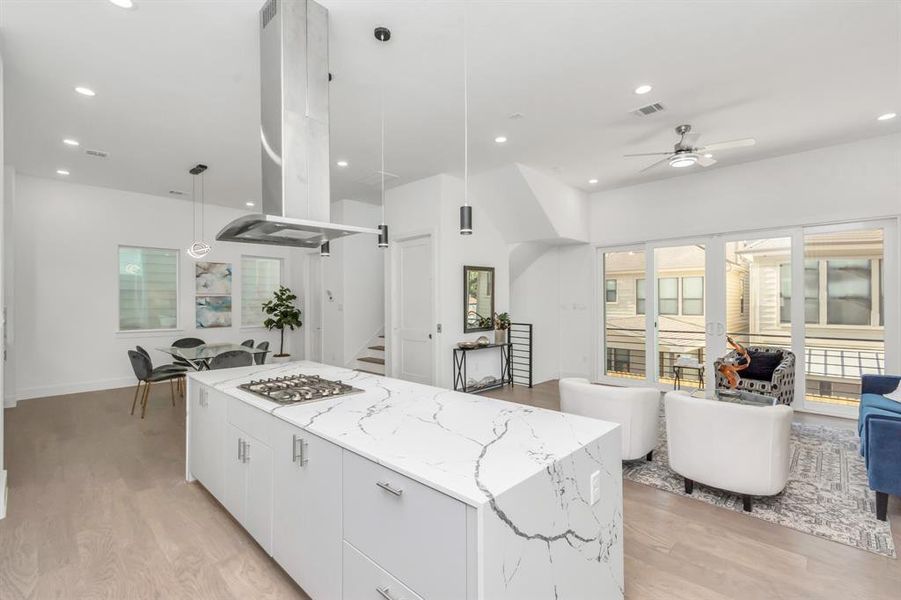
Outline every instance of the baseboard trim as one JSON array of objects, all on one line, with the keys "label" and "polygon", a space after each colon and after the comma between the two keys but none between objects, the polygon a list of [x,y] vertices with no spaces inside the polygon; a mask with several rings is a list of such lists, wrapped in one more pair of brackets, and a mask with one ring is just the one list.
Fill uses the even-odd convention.
[{"label": "baseboard trim", "polygon": [[41,386],[17,390],[15,397],[16,401],[55,396],[134,386],[136,382],[135,377],[123,377],[117,378],[67,384],[59,384],[47,386]]}]

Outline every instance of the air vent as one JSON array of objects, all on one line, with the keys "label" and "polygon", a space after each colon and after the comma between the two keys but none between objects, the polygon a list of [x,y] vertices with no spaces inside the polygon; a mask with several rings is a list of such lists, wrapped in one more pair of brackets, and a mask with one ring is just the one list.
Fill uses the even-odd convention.
[{"label": "air vent", "polygon": [[277,13],[277,0],[269,0],[264,6],[260,13],[261,21],[261,29],[264,29],[272,19]]},{"label": "air vent", "polygon": [[[371,186],[381,186],[381,171],[376,171],[357,181],[360,183]],[[386,182],[399,178],[399,175],[394,174],[386,171],[384,174],[384,178]]]},{"label": "air vent", "polygon": [[108,152],[100,150],[94,149],[85,149],[85,154],[92,157],[97,158],[106,158],[109,156]]},{"label": "air vent", "polygon": [[665,110],[665,107],[660,103],[654,103],[644,106],[640,107],[632,111],[632,114],[642,117],[651,115]]}]

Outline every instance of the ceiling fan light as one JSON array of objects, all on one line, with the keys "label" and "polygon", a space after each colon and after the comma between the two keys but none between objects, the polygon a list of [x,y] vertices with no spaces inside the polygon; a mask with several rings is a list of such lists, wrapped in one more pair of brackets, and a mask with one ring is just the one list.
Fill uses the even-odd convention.
[{"label": "ceiling fan light", "polygon": [[698,155],[691,153],[685,153],[681,154],[677,154],[669,159],[669,165],[674,168],[684,168],[694,166],[698,161]]}]

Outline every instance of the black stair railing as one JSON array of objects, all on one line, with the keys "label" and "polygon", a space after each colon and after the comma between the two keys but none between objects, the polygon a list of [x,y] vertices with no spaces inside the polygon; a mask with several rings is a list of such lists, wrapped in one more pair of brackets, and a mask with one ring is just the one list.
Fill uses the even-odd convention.
[{"label": "black stair railing", "polygon": [[533,354],[533,325],[529,323],[510,323],[509,334],[511,347],[512,381],[515,385],[527,385],[530,389],[532,386]]}]

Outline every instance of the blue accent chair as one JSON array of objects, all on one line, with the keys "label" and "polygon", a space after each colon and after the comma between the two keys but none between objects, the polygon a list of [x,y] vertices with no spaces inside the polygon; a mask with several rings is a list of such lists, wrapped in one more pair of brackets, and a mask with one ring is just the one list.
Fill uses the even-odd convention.
[{"label": "blue accent chair", "polygon": [[878,520],[887,520],[888,495],[901,496],[901,403],[887,399],[882,395],[895,390],[901,380],[900,376],[864,375],[862,379],[862,390],[859,411],[858,429],[861,440],[861,451],[866,463],[870,488],[876,492],[877,516]]}]

